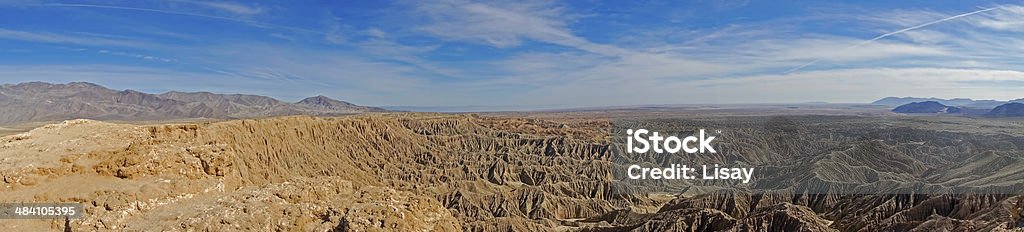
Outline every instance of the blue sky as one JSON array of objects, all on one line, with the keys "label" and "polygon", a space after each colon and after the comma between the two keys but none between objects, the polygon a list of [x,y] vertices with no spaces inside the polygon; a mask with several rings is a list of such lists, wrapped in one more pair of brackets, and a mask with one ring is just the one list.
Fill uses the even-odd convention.
[{"label": "blue sky", "polygon": [[54,82],[88,81],[114,88],[158,93],[172,90],[259,94],[290,101],[321,94],[359,104],[385,106],[540,106],[573,107],[646,104],[787,103],[814,101],[843,102],[869,102],[885,96],[960,97],[1006,100],[1024,97],[1024,2],[954,1],[570,1],[483,2],[467,1],[192,1],[188,0],[74,1],[0,0],[0,76],[5,84],[36,80]]}]

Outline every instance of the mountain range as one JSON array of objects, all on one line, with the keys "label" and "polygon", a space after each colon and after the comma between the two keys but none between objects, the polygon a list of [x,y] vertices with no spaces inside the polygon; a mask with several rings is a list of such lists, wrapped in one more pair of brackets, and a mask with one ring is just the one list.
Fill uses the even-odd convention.
[{"label": "mountain range", "polygon": [[219,94],[207,92],[168,92],[160,94],[153,94],[130,90],[114,90],[96,84],[85,82],[75,82],[64,84],[57,84],[41,82],[29,82],[17,84],[5,84],[0,87],[0,126],[28,122],[61,120],[82,118],[104,120],[161,120],[184,119],[223,119],[297,115],[332,116],[368,112],[386,111],[380,108],[361,106],[323,96],[310,97],[294,103],[284,102],[267,96],[236,94]]},{"label": "mountain range", "polygon": [[990,110],[984,109],[953,106],[946,105],[936,101],[925,101],[921,102],[913,102],[898,106],[890,111],[897,113],[920,114],[952,114],[970,116],[1001,117],[1024,117],[1024,103],[1011,102],[996,106]]},{"label": "mountain range", "polygon": [[994,117],[1024,117],[1024,103],[1011,102],[1011,103],[1003,104],[993,109],[985,115],[987,116]]},{"label": "mountain range", "polygon": [[915,102],[902,105],[895,108],[891,111],[898,113],[957,113],[961,112],[961,109],[957,107],[944,105],[944,104],[934,101],[924,101],[922,102]]},{"label": "mountain range", "polygon": [[886,97],[870,103],[875,105],[898,106],[916,102],[920,102],[933,101],[949,106],[964,107],[982,109],[991,109],[1004,104],[1014,102],[1024,103],[1024,98],[1007,101],[989,100],[975,100],[968,98],[955,98],[951,99],[931,98],[905,97]]}]

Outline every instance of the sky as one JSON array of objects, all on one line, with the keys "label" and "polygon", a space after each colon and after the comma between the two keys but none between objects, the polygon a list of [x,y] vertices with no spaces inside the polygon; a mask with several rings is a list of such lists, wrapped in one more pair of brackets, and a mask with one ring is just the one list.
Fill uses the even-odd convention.
[{"label": "sky", "polygon": [[888,96],[904,96],[1009,100],[1024,97],[1024,1],[521,1],[212,1],[170,0],[70,1],[0,0],[0,83],[89,81],[112,88],[157,93],[175,90],[268,95],[288,102],[317,95],[373,106],[581,107],[662,104],[728,104],[817,102],[862,103]]}]

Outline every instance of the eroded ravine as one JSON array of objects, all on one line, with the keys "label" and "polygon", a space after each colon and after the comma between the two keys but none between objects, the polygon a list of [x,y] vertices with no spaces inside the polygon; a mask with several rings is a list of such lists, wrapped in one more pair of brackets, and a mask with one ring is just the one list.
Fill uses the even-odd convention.
[{"label": "eroded ravine", "polygon": [[[72,227],[87,230],[328,230],[335,229],[421,231],[438,230],[501,231],[572,230],[576,229],[657,231],[668,230],[875,230],[925,228],[958,230],[1003,228],[1018,219],[1018,196],[1003,194],[954,195],[772,194],[722,192],[689,196],[660,195],[651,193],[628,194],[630,186],[614,181],[609,120],[547,120],[435,114],[372,114],[330,118],[299,116],[209,123],[136,126],[77,120],[40,128],[20,135],[3,137],[3,202],[83,202],[88,208],[84,218],[73,220]],[[856,140],[841,138],[801,147],[802,141],[816,136],[797,130],[795,139],[763,135],[752,129],[739,131],[751,136],[735,138],[729,146],[750,154],[750,162],[766,165],[784,165],[787,159],[778,151],[793,152],[806,165],[866,165],[873,173],[889,167],[860,164],[844,155],[866,152],[840,146]],[[925,148],[909,149],[876,143],[894,153],[906,152],[915,173],[925,173],[925,166],[914,162],[941,163],[920,153]],[[839,180],[873,181],[867,173],[810,173],[816,183],[831,184]],[[64,225],[61,219],[5,222],[3,228],[28,229],[59,229]],[[1014,155],[995,150],[992,160],[1013,159]],[[908,140],[950,140],[949,134]],[[993,143],[1011,150],[1017,141]],[[843,151],[826,156],[813,155],[830,151]]]}]

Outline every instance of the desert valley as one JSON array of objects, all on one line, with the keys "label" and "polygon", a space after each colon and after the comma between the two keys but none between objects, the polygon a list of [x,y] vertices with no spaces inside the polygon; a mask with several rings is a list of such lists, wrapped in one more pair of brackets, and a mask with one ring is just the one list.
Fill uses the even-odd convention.
[{"label": "desert valley", "polygon": [[[3,220],[2,230],[39,230],[110,231],[199,230],[320,231],[768,231],[1009,230],[1023,225],[1021,191],[1024,187],[1024,120],[937,114],[914,115],[890,112],[891,106],[863,104],[821,104],[730,106],[679,106],[451,114],[394,112],[325,100],[287,104],[270,99],[212,94],[150,94],[110,90],[95,85],[33,83],[32,95],[16,94],[15,85],[5,85],[0,93],[0,106],[5,108],[3,120],[16,129],[19,125],[46,124],[21,131],[12,128],[0,141],[1,202],[77,202],[86,207],[82,218],[64,219]],[[701,156],[625,154],[619,130],[638,123],[650,128],[685,131],[707,128],[723,131],[716,140],[718,154]],[[639,181],[623,178],[627,163],[662,165],[699,162],[753,166],[759,169],[751,183],[704,181]],[[281,115],[247,114],[257,107],[280,109]],[[47,102],[35,111],[9,111],[33,102]],[[83,96],[94,96],[88,103],[75,102]]]}]

